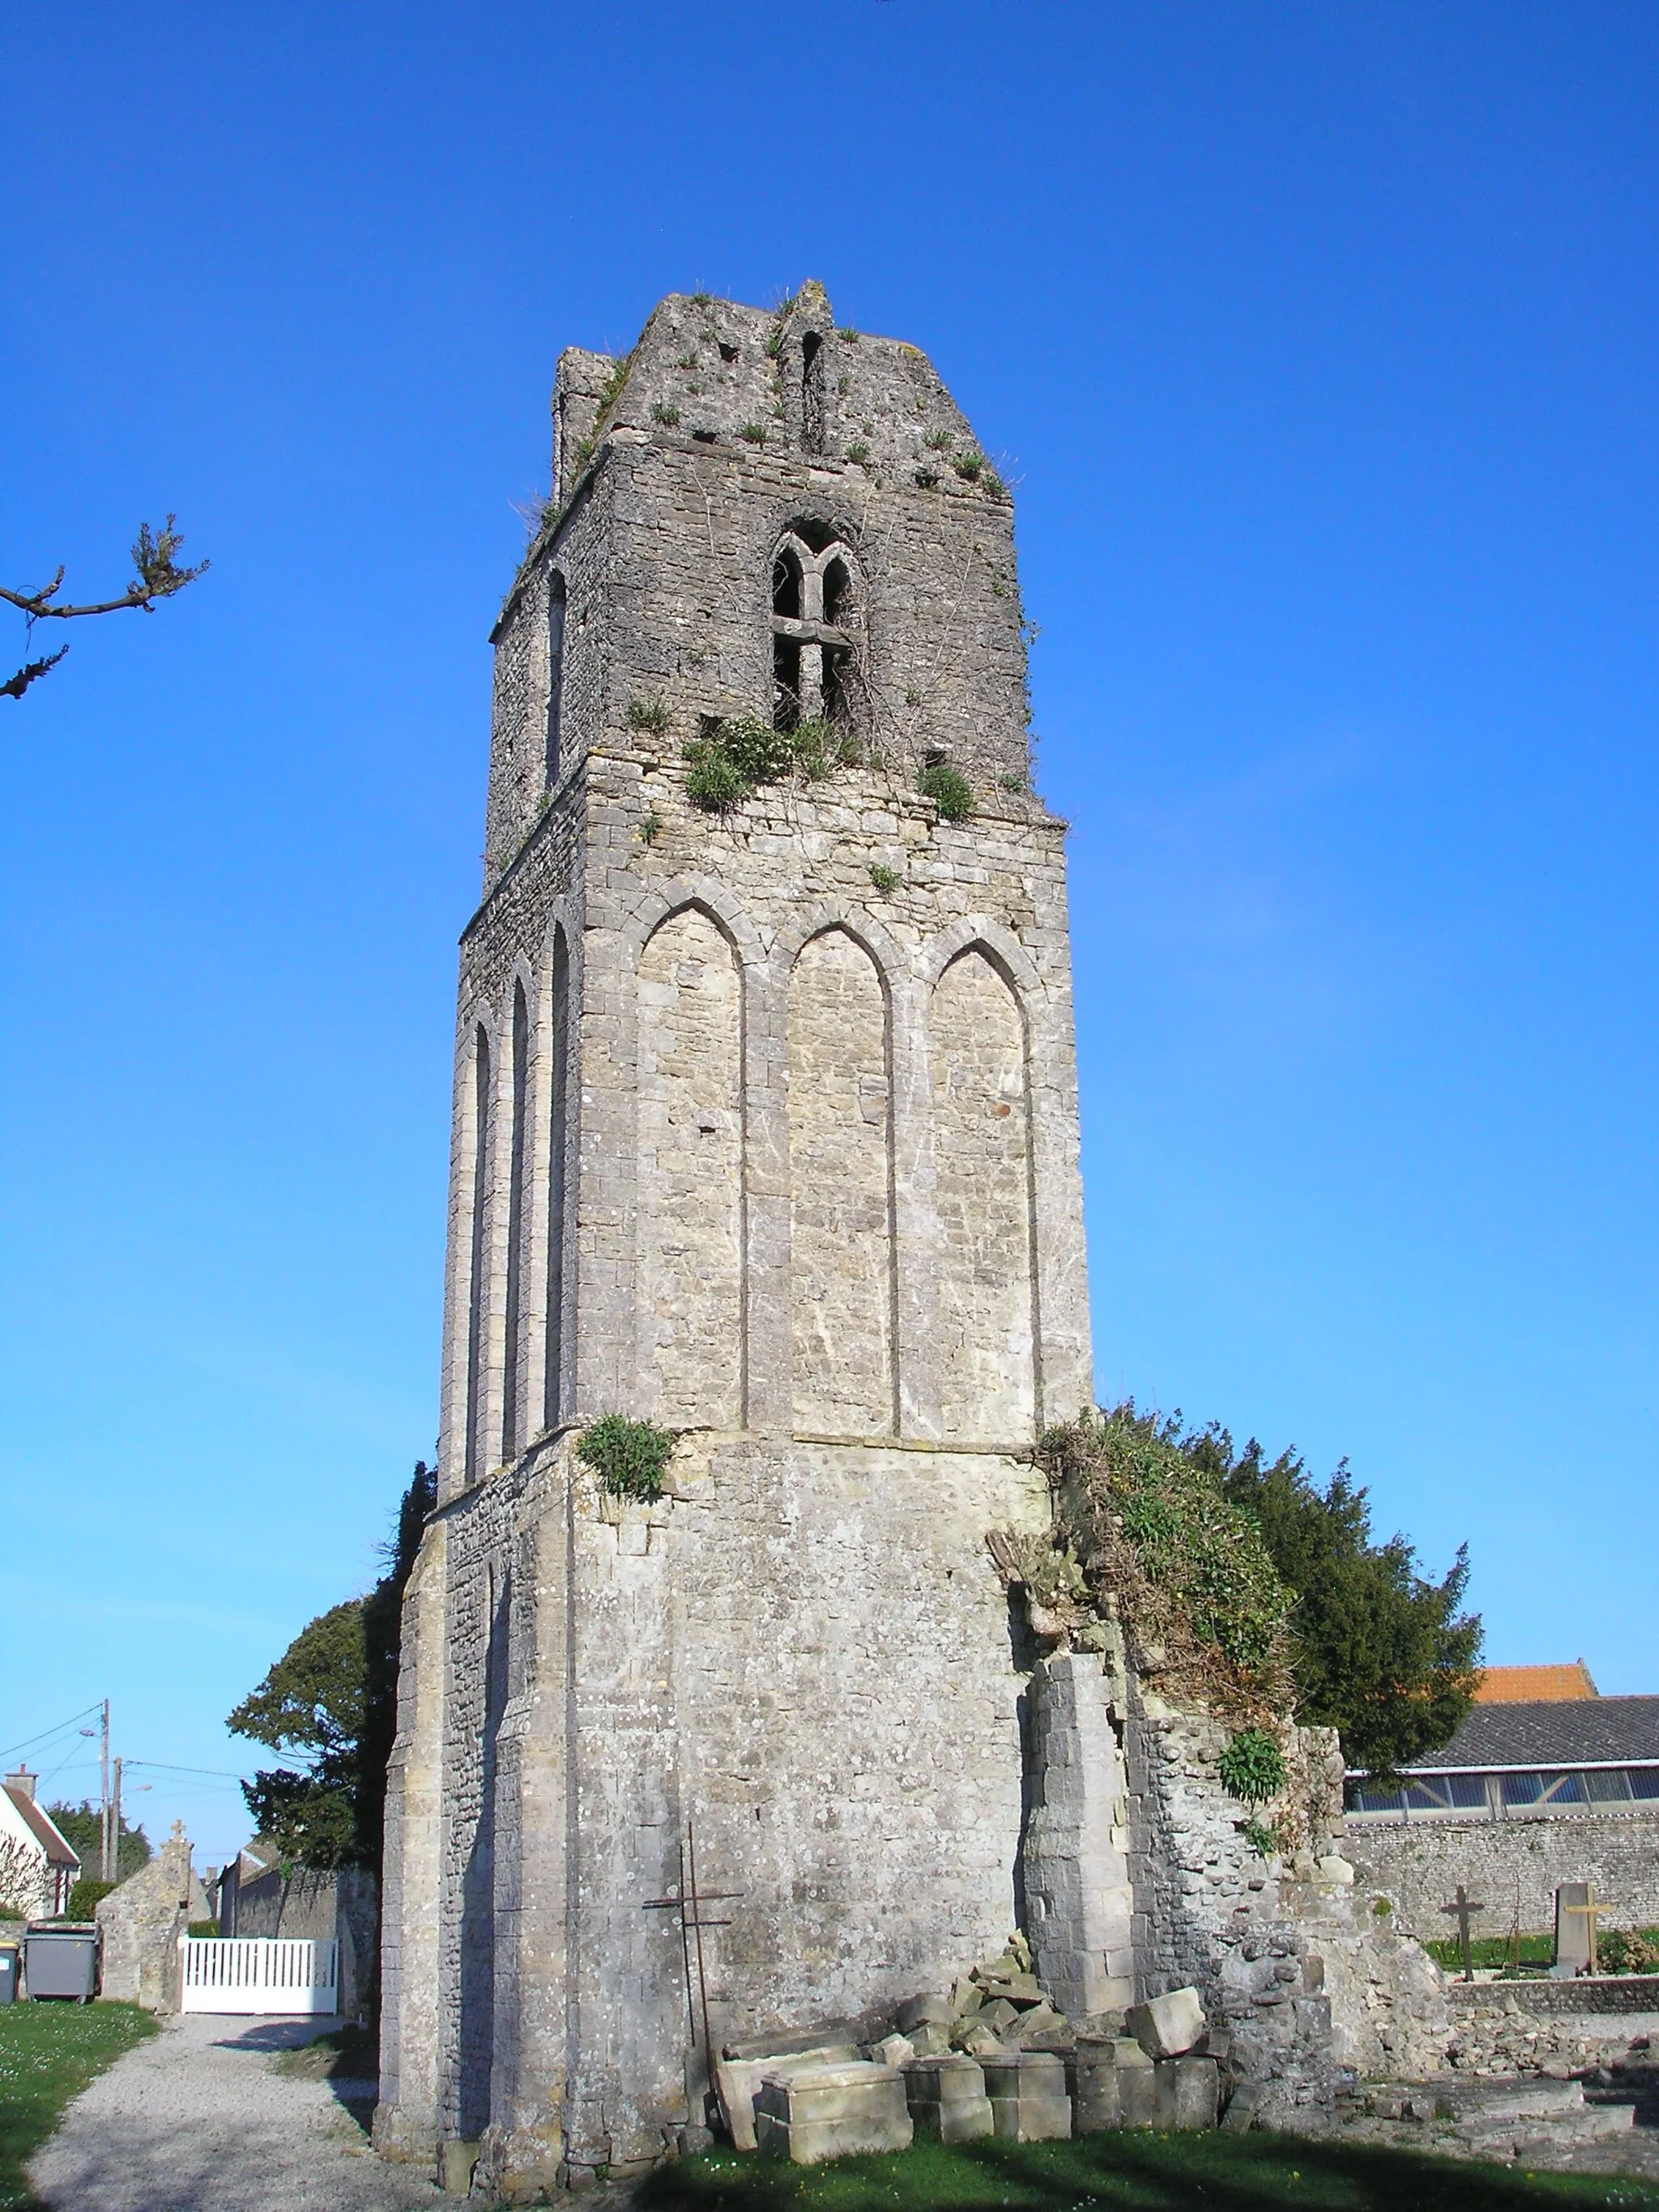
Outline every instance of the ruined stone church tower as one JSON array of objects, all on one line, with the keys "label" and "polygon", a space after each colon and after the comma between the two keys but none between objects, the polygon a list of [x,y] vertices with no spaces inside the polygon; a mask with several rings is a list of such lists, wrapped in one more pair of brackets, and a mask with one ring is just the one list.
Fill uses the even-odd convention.
[{"label": "ruined stone church tower", "polygon": [[[985,1544],[988,1528],[1048,1524],[1033,1438],[1091,1400],[1062,833],[1030,786],[1024,652],[1010,501],[934,370],[913,346],[840,328],[812,285],[775,314],[697,296],[665,299],[625,362],[569,350],[557,368],[552,502],[498,619],[483,902],[461,939],[438,1504],[410,1590],[386,1862],[381,2147],[429,2158],[438,2141],[483,2144],[486,2172],[519,2191],[651,2156],[702,2108],[702,2030],[670,1893],[690,1820],[705,1887],[733,1893],[706,1954],[714,2040],[842,2014],[930,1987],[1000,1946],[1016,1918],[1024,1765],[1007,1599]],[[583,1425],[613,1412],[678,1432],[666,1493],[648,1505],[608,1498],[574,1448]],[[756,723],[812,738],[793,766],[699,805],[684,754]]]}]

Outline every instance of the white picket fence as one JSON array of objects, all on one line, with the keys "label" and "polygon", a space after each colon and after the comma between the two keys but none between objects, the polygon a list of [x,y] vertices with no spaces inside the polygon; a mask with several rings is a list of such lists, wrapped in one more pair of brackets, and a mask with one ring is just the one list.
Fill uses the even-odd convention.
[{"label": "white picket fence", "polygon": [[182,2012],[257,2014],[331,2014],[337,2010],[338,1944],[335,1940],[184,1937],[179,1940]]}]

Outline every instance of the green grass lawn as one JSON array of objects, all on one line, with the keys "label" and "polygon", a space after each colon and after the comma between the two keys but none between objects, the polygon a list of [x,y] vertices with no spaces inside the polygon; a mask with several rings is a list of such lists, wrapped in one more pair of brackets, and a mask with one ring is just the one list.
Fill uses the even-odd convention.
[{"label": "green grass lawn", "polygon": [[653,2212],[918,2212],[948,2207],[957,2212],[1492,2212],[1565,2205],[1659,2206],[1659,2185],[1626,2176],[1542,2174],[1362,2146],[1322,2143],[1261,2134],[1125,2132],[1042,2144],[923,2145],[897,2155],[845,2160],[807,2169],[720,2150],[661,2169],[639,2187],[634,2203]]},{"label": "green grass lawn", "polygon": [[155,2020],[132,2005],[116,2003],[20,2002],[0,2008],[0,2212],[26,2212],[34,2203],[24,2175],[24,2164],[53,2132],[66,2105],[115,2058],[155,2031]]}]

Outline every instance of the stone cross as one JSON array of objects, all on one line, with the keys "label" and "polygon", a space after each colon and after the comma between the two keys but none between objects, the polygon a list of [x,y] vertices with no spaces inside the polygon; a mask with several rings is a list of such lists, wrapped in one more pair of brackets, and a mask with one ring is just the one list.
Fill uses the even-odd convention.
[{"label": "stone cross", "polygon": [[1471,1945],[1470,1922],[1472,1915],[1486,1911],[1485,1903],[1468,1899],[1464,1884],[1458,1884],[1454,1902],[1443,1905],[1441,1910],[1457,1917],[1465,1981],[1472,1983],[1474,1978]]},{"label": "stone cross", "polygon": [[1567,1979],[1584,1971],[1594,1973],[1597,1967],[1595,1918],[1610,1909],[1594,1899],[1593,1886],[1588,1883],[1570,1883],[1559,1886],[1556,1891],[1556,1932],[1554,1977]]}]

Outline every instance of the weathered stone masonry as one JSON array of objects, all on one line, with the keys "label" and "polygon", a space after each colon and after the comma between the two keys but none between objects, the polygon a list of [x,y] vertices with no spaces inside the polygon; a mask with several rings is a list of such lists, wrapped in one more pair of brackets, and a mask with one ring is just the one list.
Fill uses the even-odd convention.
[{"label": "weathered stone masonry", "polygon": [[[704,1881],[744,1892],[709,1958],[716,2037],[894,2002],[998,1947],[1012,1923],[1023,1812],[1020,1735],[1006,1599],[983,1545],[988,1527],[1046,1525],[1047,1492],[1029,1457],[1037,1425],[1091,1399],[1061,827],[1031,793],[1011,507],[933,372],[914,348],[838,331],[813,289],[781,319],[723,303],[664,302],[615,390],[613,364],[567,355],[556,397],[556,507],[499,623],[484,902],[463,939],[456,1054],[440,1504],[411,1589],[386,1864],[383,2147],[428,2159],[440,2139],[482,2143],[485,2172],[517,2193],[657,2154],[702,2104],[679,1941],[672,1917],[642,1909],[678,1879],[679,1839],[694,1817]],[[682,748],[716,716],[775,716],[780,682],[832,714],[846,757],[823,781],[773,784],[722,817],[687,803]],[[576,1427],[611,1409],[685,1431],[664,1499],[624,1510],[599,1495],[572,1448]],[[915,780],[942,758],[973,783],[975,818],[947,823]]]},{"label": "weathered stone masonry", "polygon": [[[714,2041],[852,2014],[946,1984],[1025,1921],[1047,1985],[1077,2015],[1194,1979],[1295,2103],[1328,2092],[1333,1997],[1357,2053],[1417,2036],[1423,2008],[1352,1933],[1340,1896],[1312,1903],[1333,1970],[1294,1925],[1292,1885],[1255,1875],[1213,1771],[1224,1730],[1151,1711],[1123,1652],[1035,1657],[986,1548],[987,1531],[1049,1527],[1036,1435],[1091,1401],[1061,825],[1030,790],[1024,647],[1009,503],[933,369],[913,347],[841,331],[812,286],[777,316],[699,298],[665,301],[625,365],[568,352],[555,392],[554,503],[499,618],[483,902],[461,939],[437,1506],[409,1590],[384,1871],[381,2148],[465,2171],[511,2199],[658,2156],[703,2109],[705,2054],[668,1893],[693,1820],[704,1886],[738,1893],[708,1953]],[[830,770],[763,785],[724,814],[689,803],[684,747],[734,716],[775,723],[829,715]],[[668,1492],[647,1507],[603,1497],[574,1449],[581,1425],[614,1411],[680,1431]],[[972,785],[973,817],[945,821],[917,775],[945,763]]]}]

